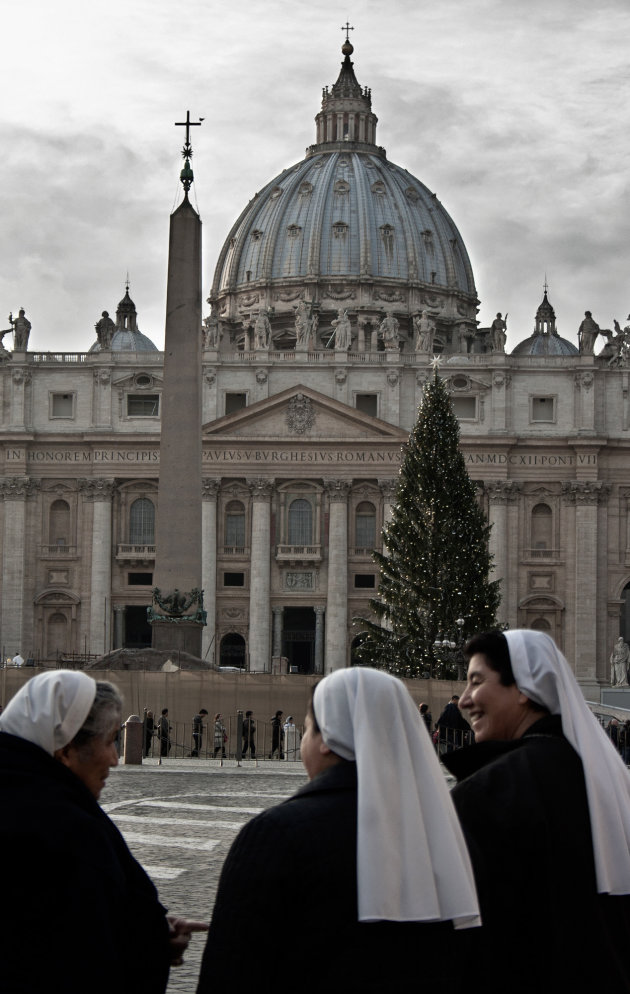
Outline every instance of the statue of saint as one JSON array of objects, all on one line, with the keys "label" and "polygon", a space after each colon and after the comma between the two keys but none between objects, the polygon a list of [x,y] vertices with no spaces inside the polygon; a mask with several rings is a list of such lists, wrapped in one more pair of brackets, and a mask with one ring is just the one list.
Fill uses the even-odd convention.
[{"label": "statue of saint", "polygon": [[434,339],[436,328],[435,323],[428,315],[427,311],[423,310],[420,315],[414,316],[413,321],[414,330],[416,335],[415,351],[418,352],[431,354],[433,351]]},{"label": "statue of saint", "polygon": [[617,639],[610,657],[611,675],[611,686],[616,687],[624,687],[628,686],[628,669],[630,662],[630,648],[621,636]]},{"label": "statue of saint", "polygon": [[12,313],[9,314],[9,320],[12,326],[14,337],[14,351],[19,352],[26,352],[28,347],[28,342],[31,329],[31,323],[25,317],[25,312],[22,307],[17,318],[13,320]]},{"label": "statue of saint", "polygon": [[220,328],[216,304],[212,301],[210,315],[203,320],[203,348],[207,350],[215,350],[219,348],[221,337]]},{"label": "statue of saint", "polygon": [[591,311],[586,311],[585,316],[579,327],[578,334],[579,350],[581,354],[593,354],[597,336],[600,334],[600,327],[592,318]]},{"label": "statue of saint", "polygon": [[335,342],[335,350],[347,352],[350,348],[352,339],[351,330],[351,323],[347,313],[347,309],[338,309],[337,318],[332,320],[331,325],[335,330],[334,334]]},{"label": "statue of saint", "polygon": [[296,308],[295,325],[296,341],[295,350],[301,352],[308,351],[313,345],[311,337],[314,332],[317,325],[317,319],[316,315],[312,316],[309,312],[309,306],[304,300],[300,300]]},{"label": "statue of saint", "polygon": [[500,352],[504,352],[507,338],[506,332],[507,326],[507,312],[504,320],[500,311],[498,312],[491,326],[491,341],[492,351]]},{"label": "statue of saint", "polygon": [[398,320],[391,314],[387,314],[379,326],[379,336],[382,340],[386,350],[399,350],[399,333],[398,335],[399,324]]},{"label": "statue of saint", "polygon": [[254,346],[255,350],[268,350],[271,342],[271,325],[267,314],[265,310],[261,309],[257,314],[254,325]]},{"label": "statue of saint", "polygon": [[116,326],[114,322],[109,316],[108,311],[103,311],[101,318],[95,325],[98,343],[101,350],[110,350],[112,341]]}]

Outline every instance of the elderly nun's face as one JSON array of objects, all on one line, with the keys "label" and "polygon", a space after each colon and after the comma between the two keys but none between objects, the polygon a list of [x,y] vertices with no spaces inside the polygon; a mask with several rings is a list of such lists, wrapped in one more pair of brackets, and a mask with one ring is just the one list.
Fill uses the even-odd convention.
[{"label": "elderly nun's face", "polygon": [[459,702],[459,707],[470,722],[477,742],[492,740],[508,740],[520,738],[528,727],[542,715],[531,709],[530,701],[514,684],[507,686],[501,683],[499,673],[490,667],[484,654],[476,653],[469,661],[466,690]]},{"label": "elderly nun's face", "polygon": [[57,756],[84,784],[98,801],[111,767],[118,765],[118,757],[115,743],[120,725],[120,716],[116,715],[109,730],[103,735],[95,736],[82,746],[78,747],[70,743],[58,752]]},{"label": "elderly nun's face", "polygon": [[324,743],[321,732],[317,731],[310,709],[305,718],[304,733],[300,745],[300,756],[310,780],[331,766],[341,762],[341,758],[331,751],[329,747]]}]

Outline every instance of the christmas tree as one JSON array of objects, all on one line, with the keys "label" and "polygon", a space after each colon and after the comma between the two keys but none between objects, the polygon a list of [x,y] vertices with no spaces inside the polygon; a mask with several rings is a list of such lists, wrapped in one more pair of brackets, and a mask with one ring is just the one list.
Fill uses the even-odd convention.
[{"label": "christmas tree", "polygon": [[496,613],[500,599],[499,581],[488,581],[491,559],[488,549],[489,527],[459,449],[459,427],[445,386],[435,368],[434,377],[427,384],[417,422],[410,437],[401,468],[392,518],[382,531],[386,554],[373,553],[380,570],[379,595],[369,603],[377,622],[364,618],[354,620],[363,637],[356,651],[360,661],[402,675],[429,675],[448,679],[457,676],[459,648],[470,635],[497,627]]}]

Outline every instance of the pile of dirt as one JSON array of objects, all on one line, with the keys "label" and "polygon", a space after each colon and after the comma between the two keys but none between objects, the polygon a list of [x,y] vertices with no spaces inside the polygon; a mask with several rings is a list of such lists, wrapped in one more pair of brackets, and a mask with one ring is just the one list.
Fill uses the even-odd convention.
[{"label": "pile of dirt", "polygon": [[200,658],[185,652],[177,650],[160,650],[149,648],[141,649],[118,649],[100,657],[86,665],[85,669],[104,670],[138,670],[160,672],[174,672],[178,670],[194,670],[217,671],[219,667]]}]

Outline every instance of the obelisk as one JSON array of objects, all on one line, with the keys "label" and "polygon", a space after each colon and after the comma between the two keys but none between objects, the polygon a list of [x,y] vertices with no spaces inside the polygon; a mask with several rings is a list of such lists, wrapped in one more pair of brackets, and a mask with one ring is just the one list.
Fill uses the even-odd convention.
[{"label": "obelisk", "polygon": [[201,390],[201,220],[189,200],[188,193],[194,178],[191,163],[190,127],[194,125],[187,111],[185,144],[182,152],[185,162],[180,177],[184,190],[184,199],[170,217],[170,228],[161,426],[160,460],[153,601],[147,613],[152,626],[152,647],[158,649],[181,650],[200,657],[202,629],[205,623],[201,585],[202,565],[201,542],[202,505]]}]

